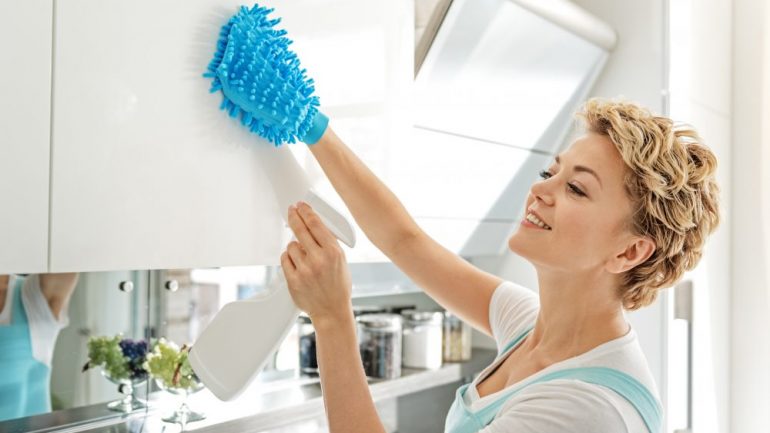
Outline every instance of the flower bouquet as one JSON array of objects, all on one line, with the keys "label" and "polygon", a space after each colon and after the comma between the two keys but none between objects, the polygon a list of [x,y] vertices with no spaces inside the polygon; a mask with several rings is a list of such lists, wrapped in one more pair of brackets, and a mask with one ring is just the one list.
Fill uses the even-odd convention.
[{"label": "flower bouquet", "polygon": [[188,359],[190,346],[183,345],[181,349],[174,343],[162,338],[155,343],[151,352],[147,355],[144,367],[161,389],[172,394],[181,396],[182,403],[173,414],[163,418],[164,421],[181,424],[183,429],[186,423],[201,420],[205,418],[204,414],[192,411],[186,403],[187,396],[203,389],[203,385],[193,371]]},{"label": "flower bouquet", "polygon": [[87,343],[88,351],[88,360],[81,370],[84,372],[93,367],[101,367],[103,375],[112,382],[118,385],[118,391],[126,396],[122,399],[107,404],[109,409],[126,413],[147,407],[144,403],[134,396],[134,388],[146,382],[148,375],[144,368],[144,364],[148,349],[148,343],[143,340],[135,340],[122,338],[121,334],[113,337],[90,337]]}]

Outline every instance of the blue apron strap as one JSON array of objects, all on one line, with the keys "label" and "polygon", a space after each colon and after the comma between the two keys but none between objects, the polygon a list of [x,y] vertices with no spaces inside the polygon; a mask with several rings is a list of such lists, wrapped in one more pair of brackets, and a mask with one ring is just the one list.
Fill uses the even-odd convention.
[{"label": "blue apron strap", "polygon": [[530,326],[512,341],[503,347],[498,353],[498,357],[510,350],[511,348],[515,346],[525,337],[531,332],[534,327],[535,326]]},{"label": "blue apron strap", "polygon": [[647,428],[650,433],[659,433],[662,422],[662,409],[657,400],[644,385],[631,376],[618,370],[605,367],[585,367],[557,371],[543,376],[525,385],[559,379],[573,379],[606,387],[612,390],[627,400],[637,411],[642,418]]},{"label": "blue apron strap", "polygon": [[[504,403],[511,397],[530,385],[561,379],[572,379],[603,386],[612,390],[624,398],[634,407],[641,417],[649,433],[661,433],[662,415],[662,409],[656,398],[651,394],[647,388],[631,376],[618,370],[604,367],[582,367],[555,371],[523,384],[512,389],[494,402],[475,413],[474,417],[480,419],[483,425],[489,424],[494,418]],[[461,392],[458,397],[462,406],[470,412],[462,400]]]},{"label": "blue apron strap", "polygon": [[[618,370],[605,367],[584,367],[556,371],[542,376],[532,381],[523,384],[511,390],[497,401],[481,410],[488,416],[497,413],[504,402],[510,397],[529,385],[559,379],[573,379],[607,387],[626,399],[636,410],[642,418],[647,428],[650,433],[660,433],[662,421],[662,408],[657,400],[644,385],[631,376]],[[534,326],[527,329],[519,336],[509,343],[498,353],[498,357],[504,354],[514,347],[527,335],[531,332]]]}]

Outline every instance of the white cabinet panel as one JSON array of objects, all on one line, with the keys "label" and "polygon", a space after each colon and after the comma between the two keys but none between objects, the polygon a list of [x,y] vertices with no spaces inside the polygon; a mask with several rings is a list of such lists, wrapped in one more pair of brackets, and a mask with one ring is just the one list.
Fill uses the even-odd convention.
[{"label": "white cabinet panel", "polygon": [[[242,2],[232,0],[139,1],[71,0],[57,4],[55,64],[51,262],[51,271],[197,267],[277,264],[288,234],[272,195],[270,183],[261,168],[273,146],[246,131],[218,109],[222,96],[208,93],[209,82],[201,76],[213,54],[219,29]],[[399,31],[408,24],[399,21],[409,9],[405,0],[391,3],[372,0],[310,2],[301,0],[289,2],[262,2],[264,6],[275,7],[274,17],[283,17],[279,28],[286,28],[309,76],[315,78],[322,106],[332,117],[369,119],[379,129],[393,121],[398,92],[404,85],[392,85],[402,67],[395,62]]]},{"label": "white cabinet panel", "polygon": [[277,264],[283,225],[268,181],[260,170],[259,151],[273,146],[242,129],[218,109],[222,96],[208,93],[209,81],[201,76],[214,52],[219,28],[236,9],[238,1],[197,0],[189,1],[133,1],[73,0],[57,4],[55,62],[51,271],[77,270],[90,271],[143,268],[201,267],[222,265]]},{"label": "white cabinet panel", "polygon": [[0,72],[0,199],[3,203],[0,209],[0,273],[28,273],[45,272],[47,268],[48,214],[50,127],[51,48],[52,0],[5,0],[0,3],[0,52],[3,56]]}]

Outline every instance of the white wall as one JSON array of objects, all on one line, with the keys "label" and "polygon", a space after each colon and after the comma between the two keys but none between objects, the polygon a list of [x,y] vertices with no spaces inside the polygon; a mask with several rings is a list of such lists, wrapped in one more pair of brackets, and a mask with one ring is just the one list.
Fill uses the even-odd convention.
[{"label": "white wall", "polygon": [[[674,119],[691,123],[699,132],[705,143],[716,154],[718,161],[717,180],[721,188],[721,224],[708,241],[700,264],[685,277],[693,280],[693,430],[699,433],[728,432],[730,419],[730,380],[729,375],[730,353],[730,259],[731,243],[730,234],[731,116],[731,76],[732,0],[669,0],[671,11],[670,33],[671,41],[670,114]],[[686,366],[670,356],[672,363],[669,367],[670,398],[669,417],[671,429],[686,427],[686,387],[676,385],[686,385]],[[671,353],[684,354],[685,336],[671,334]],[[681,325],[673,324],[672,330],[680,330]]]},{"label": "white wall", "polygon": [[770,70],[770,7],[765,0],[733,0],[733,88],[732,137],[736,150],[732,156],[732,208],[734,217],[731,224],[733,242],[732,267],[731,391],[731,414],[730,431],[734,433],[770,432],[770,294],[768,290],[770,282],[770,208],[770,132],[767,127],[770,116],[769,74]]}]

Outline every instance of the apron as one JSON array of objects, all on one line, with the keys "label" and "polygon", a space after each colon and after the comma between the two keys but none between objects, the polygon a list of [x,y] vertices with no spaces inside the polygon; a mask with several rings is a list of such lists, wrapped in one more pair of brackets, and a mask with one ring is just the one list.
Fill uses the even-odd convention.
[{"label": "apron", "polygon": [[50,412],[51,408],[49,386],[51,370],[48,366],[36,360],[33,356],[28,319],[21,298],[21,289],[25,279],[17,276],[13,286],[7,289],[12,292],[4,308],[11,308],[11,322],[7,325],[0,325],[0,384],[0,421],[22,417],[40,413]]},{"label": "apron", "polygon": [[[491,404],[474,412],[466,404],[463,398],[465,391],[472,383],[463,385],[457,390],[455,399],[449,411],[445,425],[445,433],[475,433],[491,423],[507,400],[529,385],[560,379],[572,379],[607,387],[622,396],[635,408],[642,418],[649,433],[661,433],[662,410],[656,398],[651,394],[647,388],[631,376],[618,370],[604,367],[583,367],[555,371],[524,383],[509,390]],[[501,356],[517,345],[533,328],[530,328],[506,346],[499,356]]]}]

